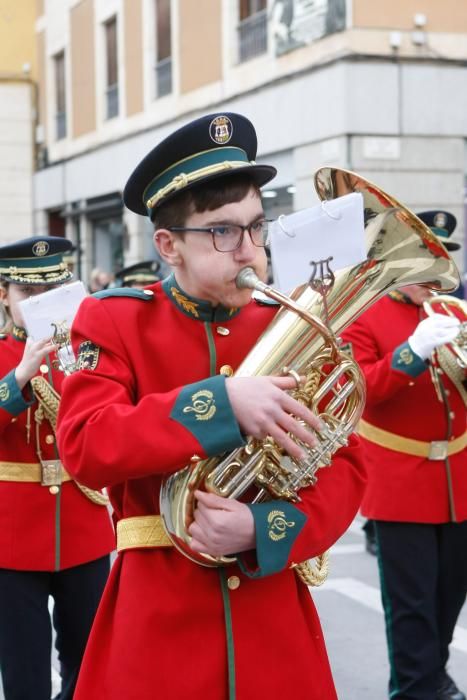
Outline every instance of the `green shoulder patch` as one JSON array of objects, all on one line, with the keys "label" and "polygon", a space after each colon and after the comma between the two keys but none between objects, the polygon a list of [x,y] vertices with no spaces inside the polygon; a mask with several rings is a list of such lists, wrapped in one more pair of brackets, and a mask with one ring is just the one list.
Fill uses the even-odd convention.
[{"label": "green shoulder patch", "polygon": [[93,298],[102,299],[113,297],[127,297],[147,301],[154,299],[154,293],[148,289],[143,290],[134,288],[117,288],[113,289],[108,289],[99,291],[92,294]]}]

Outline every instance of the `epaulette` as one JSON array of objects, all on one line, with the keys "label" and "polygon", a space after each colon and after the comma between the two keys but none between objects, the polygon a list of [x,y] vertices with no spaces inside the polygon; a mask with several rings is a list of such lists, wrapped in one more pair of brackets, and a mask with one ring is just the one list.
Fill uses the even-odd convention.
[{"label": "epaulette", "polygon": [[147,289],[142,290],[133,288],[117,288],[113,289],[102,290],[92,294],[93,298],[102,299],[112,297],[128,297],[147,301],[153,299],[155,293],[151,290]]},{"label": "epaulette", "polygon": [[254,301],[259,305],[264,306],[280,306],[280,303],[264,294],[262,292],[254,291],[252,296]]}]

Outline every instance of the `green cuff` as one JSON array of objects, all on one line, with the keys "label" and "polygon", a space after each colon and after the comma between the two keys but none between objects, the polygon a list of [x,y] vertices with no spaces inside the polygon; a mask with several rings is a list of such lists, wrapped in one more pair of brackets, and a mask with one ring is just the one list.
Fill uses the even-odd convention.
[{"label": "green cuff", "polygon": [[407,341],[394,350],[391,365],[392,368],[403,372],[412,377],[416,377],[422,373],[427,369],[427,365],[417,354],[412,351]]},{"label": "green cuff", "polygon": [[12,415],[17,416],[34,403],[34,399],[28,402],[25,400],[23,395],[17,384],[15,376],[15,370],[13,370],[0,381],[0,407]]},{"label": "green cuff", "polygon": [[229,401],[225,385],[225,376],[217,375],[198,382],[185,386],[180,393],[171,412],[170,417],[181,424],[192,433],[209,457],[237,448],[245,444]]},{"label": "green cuff", "polygon": [[257,568],[252,570],[247,564],[246,558],[239,554],[238,563],[244,574],[251,578],[257,578],[273,574],[283,570],[287,565],[292,548],[308,517],[292,504],[286,501],[277,500],[258,504],[247,504],[253,514],[256,533],[256,548]]}]

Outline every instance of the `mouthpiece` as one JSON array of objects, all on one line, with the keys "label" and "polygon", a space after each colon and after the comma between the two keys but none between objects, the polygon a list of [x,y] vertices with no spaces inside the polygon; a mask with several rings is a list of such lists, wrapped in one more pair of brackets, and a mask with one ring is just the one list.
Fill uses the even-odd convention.
[{"label": "mouthpiece", "polygon": [[249,267],[244,267],[238,274],[236,280],[236,284],[237,288],[242,289],[247,288],[260,290],[261,286],[265,286],[260,280],[256,274],[253,268]]}]

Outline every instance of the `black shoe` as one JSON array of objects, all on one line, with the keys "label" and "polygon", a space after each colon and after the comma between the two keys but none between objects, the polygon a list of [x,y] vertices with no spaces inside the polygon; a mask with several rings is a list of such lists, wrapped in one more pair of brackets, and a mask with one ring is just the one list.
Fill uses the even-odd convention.
[{"label": "black shoe", "polygon": [[454,681],[447,673],[443,672],[437,690],[437,700],[466,700],[465,694],[458,689]]}]

